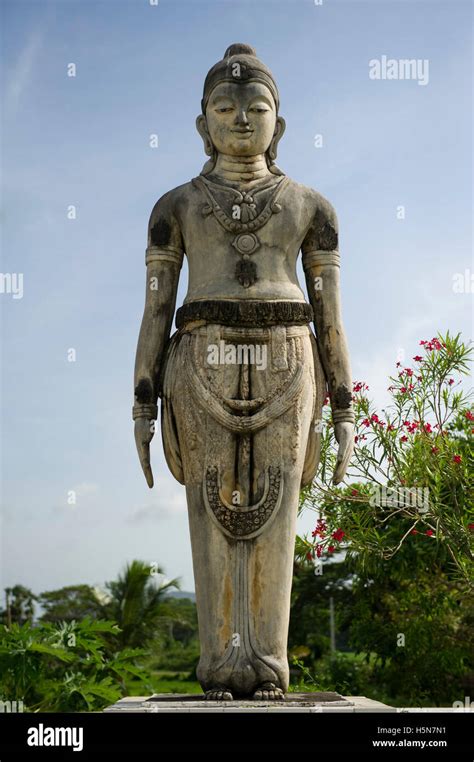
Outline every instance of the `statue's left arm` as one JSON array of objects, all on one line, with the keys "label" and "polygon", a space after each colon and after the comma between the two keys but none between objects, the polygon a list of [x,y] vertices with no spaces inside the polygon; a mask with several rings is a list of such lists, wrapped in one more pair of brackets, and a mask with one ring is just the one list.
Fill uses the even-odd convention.
[{"label": "statue's left arm", "polygon": [[352,401],[352,376],[347,342],[342,318],[340,294],[340,259],[338,241],[338,226],[337,217],[332,205],[320,196],[313,219],[302,245],[302,259],[309,297],[314,313],[314,322],[319,353],[327,381],[336,439],[339,445],[336,465],[332,481],[337,485],[344,477],[354,448],[354,426],[355,418]]}]

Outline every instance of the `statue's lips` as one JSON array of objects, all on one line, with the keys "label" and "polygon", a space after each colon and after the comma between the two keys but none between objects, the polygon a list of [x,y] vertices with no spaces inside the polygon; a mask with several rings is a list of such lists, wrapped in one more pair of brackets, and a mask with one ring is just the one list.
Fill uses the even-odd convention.
[{"label": "statue's lips", "polygon": [[232,132],[243,137],[244,136],[248,136],[252,135],[254,131],[252,130],[232,130]]}]

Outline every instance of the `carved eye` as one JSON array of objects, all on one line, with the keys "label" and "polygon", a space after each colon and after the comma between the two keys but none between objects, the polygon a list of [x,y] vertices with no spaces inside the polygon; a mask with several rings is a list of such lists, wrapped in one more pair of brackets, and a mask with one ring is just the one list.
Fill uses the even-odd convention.
[{"label": "carved eye", "polygon": [[265,107],[261,106],[254,106],[250,108],[249,111],[251,111],[259,113],[264,113],[270,110]]},{"label": "carved eye", "polygon": [[217,112],[221,113],[225,113],[229,112],[233,110],[233,107],[229,106],[227,107],[221,107],[216,109]]}]

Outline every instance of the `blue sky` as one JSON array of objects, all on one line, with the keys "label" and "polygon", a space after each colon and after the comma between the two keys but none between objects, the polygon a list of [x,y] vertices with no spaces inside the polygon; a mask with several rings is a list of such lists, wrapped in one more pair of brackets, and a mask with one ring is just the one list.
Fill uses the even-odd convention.
[{"label": "blue sky", "polygon": [[[355,380],[365,380],[378,406],[385,404],[387,380],[401,349],[409,360],[418,350],[418,340],[448,329],[472,338],[472,293],[453,293],[453,274],[472,269],[472,35],[470,2],[352,1],[272,0],[162,0],[154,7],[146,0],[55,0],[3,0],[2,83],[3,196],[2,273],[23,273],[23,298],[2,293],[2,432],[3,456],[0,587],[21,582],[36,592],[82,582],[102,585],[134,557],[161,564],[169,577],[181,576],[183,589],[194,590],[184,488],[172,479],[163,459],[160,434],[151,443],[156,489],[148,490],[136,457],[131,416],[134,356],[144,300],[146,227],[151,209],[161,194],[199,174],[206,158],[195,127],[205,74],[232,42],[250,42],[277,78],[287,130],[279,148],[278,165],[291,177],[320,191],[336,206],[340,226],[343,312]],[[429,82],[369,79],[369,60],[383,57],[429,60]],[[183,267],[177,304],[185,297],[187,273]],[[308,529],[314,520],[310,515],[300,521],[300,530]],[[158,134],[159,148],[149,148],[149,135]],[[67,64],[76,63],[76,77],[67,77]],[[68,205],[76,206],[76,220],[67,219]],[[405,219],[397,219],[398,206],[405,206]],[[67,503],[70,490],[76,493],[76,505]],[[67,362],[70,348],[76,351],[76,362]],[[322,134],[322,147],[314,147],[316,134]]]}]

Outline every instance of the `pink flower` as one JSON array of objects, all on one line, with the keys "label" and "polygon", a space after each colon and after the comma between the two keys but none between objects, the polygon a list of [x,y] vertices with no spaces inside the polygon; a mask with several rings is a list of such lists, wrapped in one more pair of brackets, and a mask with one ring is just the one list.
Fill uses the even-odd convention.
[{"label": "pink flower", "polygon": [[448,384],[450,385],[454,384],[454,380],[455,379],[451,378],[448,380]]},{"label": "pink flower", "polygon": [[425,346],[425,348],[429,351],[437,350],[441,350],[442,346],[438,339],[436,337],[432,338],[431,342],[425,341],[424,340],[420,341],[420,345]]},{"label": "pink flower", "polygon": [[423,357],[418,355],[417,355],[413,357],[413,360],[417,362],[421,362],[423,359]]},{"label": "pink flower", "polygon": [[323,538],[325,534],[327,527],[326,523],[322,520],[318,520],[318,522],[313,532],[312,533],[312,537],[315,538],[319,536],[319,537]]},{"label": "pink flower", "polygon": [[453,457],[453,461],[458,464],[462,462],[462,456],[460,455],[454,455]]},{"label": "pink flower", "polygon": [[404,437],[403,435],[400,439],[401,442],[404,442],[408,440],[408,437],[404,435]]},{"label": "pink flower", "polygon": [[332,534],[332,538],[338,542],[340,542],[343,538],[345,536],[345,532],[341,529],[339,528],[334,532]]},{"label": "pink flower", "polygon": [[430,530],[426,530],[425,534],[428,536],[432,536],[434,534],[433,530],[429,529]]},{"label": "pink flower", "polygon": [[328,551],[329,553],[333,553],[335,551],[335,547],[331,545],[331,546],[328,547]]},{"label": "pink flower", "polygon": [[474,414],[470,411],[466,411],[465,416],[469,421],[474,421]]},{"label": "pink flower", "polygon": [[319,536],[322,538],[327,530],[327,526],[326,522],[322,519],[318,519],[316,526],[312,534],[313,537]]}]

